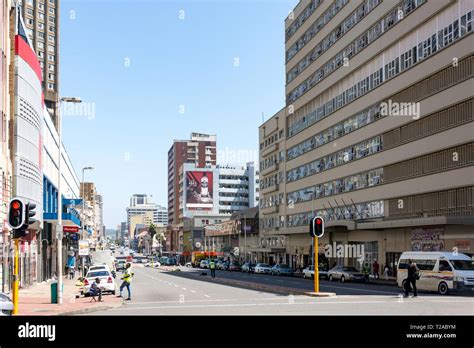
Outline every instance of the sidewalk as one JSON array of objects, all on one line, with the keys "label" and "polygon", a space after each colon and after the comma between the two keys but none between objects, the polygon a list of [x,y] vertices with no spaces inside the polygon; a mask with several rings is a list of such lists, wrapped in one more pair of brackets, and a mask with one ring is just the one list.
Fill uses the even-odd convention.
[{"label": "sidewalk", "polygon": [[107,294],[102,296],[103,302],[90,302],[91,298],[80,297],[76,299],[76,295],[80,295],[81,287],[75,286],[76,280],[64,279],[63,284],[64,284],[63,301],[63,305],[51,304],[50,293],[50,282],[46,282],[40,283],[19,291],[19,306],[18,315],[24,316],[51,315],[67,315],[80,314],[120,307],[123,303],[123,299]]}]

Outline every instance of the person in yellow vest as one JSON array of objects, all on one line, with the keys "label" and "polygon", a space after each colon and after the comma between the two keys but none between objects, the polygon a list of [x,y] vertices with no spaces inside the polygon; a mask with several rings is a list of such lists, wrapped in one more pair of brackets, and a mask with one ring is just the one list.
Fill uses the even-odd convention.
[{"label": "person in yellow vest", "polygon": [[209,263],[209,270],[210,268],[212,278],[215,278],[216,265],[214,260],[211,260]]},{"label": "person in yellow vest", "polygon": [[128,296],[129,297],[125,300],[131,300],[131,291],[130,287],[132,278],[134,274],[131,269],[131,264],[127,262],[125,270],[122,277],[121,278],[123,281],[120,287],[120,293],[118,297],[122,297],[122,292],[125,287],[127,288]]}]

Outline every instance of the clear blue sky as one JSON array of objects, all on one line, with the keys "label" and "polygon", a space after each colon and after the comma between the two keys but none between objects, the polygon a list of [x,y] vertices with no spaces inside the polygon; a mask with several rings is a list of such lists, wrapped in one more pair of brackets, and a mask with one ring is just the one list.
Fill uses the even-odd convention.
[{"label": "clear blue sky", "polygon": [[[95,103],[95,116],[65,116],[63,120],[63,139],[78,176],[83,166],[94,166],[95,170],[86,174],[86,181],[93,181],[104,198],[104,217],[107,228],[114,228],[125,219],[125,209],[133,193],[151,194],[155,203],[167,206],[167,153],[174,139],[187,139],[192,131],[217,134],[218,151],[225,150],[258,153],[258,127],[261,123],[263,111],[266,120],[284,106],[284,20],[290,10],[297,4],[298,0],[217,0],[212,1],[116,0],[61,0],[60,92],[62,96],[80,96],[85,103]],[[184,105],[184,113],[180,113],[180,105]],[[237,57],[240,66],[234,66]]]}]

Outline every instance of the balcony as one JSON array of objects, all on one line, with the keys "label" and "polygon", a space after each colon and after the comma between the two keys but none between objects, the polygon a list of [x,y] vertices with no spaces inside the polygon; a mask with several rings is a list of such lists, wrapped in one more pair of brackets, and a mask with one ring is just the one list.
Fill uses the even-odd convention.
[{"label": "balcony", "polygon": [[278,170],[279,167],[277,162],[275,162],[275,163],[266,168],[262,170],[261,169],[260,176],[262,177],[267,175],[273,172]]},{"label": "balcony", "polygon": [[264,157],[275,151],[277,151],[279,147],[277,142],[263,149],[260,153],[260,157]]},{"label": "balcony", "polygon": [[260,194],[262,194],[262,195],[270,193],[278,190],[279,189],[279,185],[277,184],[270,186],[263,189],[260,189]]}]

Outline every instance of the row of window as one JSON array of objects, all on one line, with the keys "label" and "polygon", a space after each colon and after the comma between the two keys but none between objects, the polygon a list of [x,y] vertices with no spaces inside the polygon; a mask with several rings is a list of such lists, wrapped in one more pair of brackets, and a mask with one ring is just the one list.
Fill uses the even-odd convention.
[{"label": "row of window", "polygon": [[262,171],[268,168],[277,163],[282,162],[285,160],[285,151],[283,150],[276,153],[263,160],[262,161],[260,164],[260,171]]},{"label": "row of window", "polygon": [[281,204],[284,204],[284,193],[279,193],[277,194],[265,196],[261,201],[260,199],[260,209],[271,208],[269,207],[277,206]]},{"label": "row of window", "polygon": [[[286,53],[286,62],[292,59],[312,38],[340,11],[350,0],[336,0],[330,7],[330,8],[323,13],[297,41],[290,47]],[[350,28],[352,26],[350,21],[346,25]]]},{"label": "row of window", "polygon": [[[385,16],[367,31],[342,50],[291,92],[287,95],[287,100],[295,100],[306,91],[310,89],[327,77],[347,61],[359,53],[366,47],[377,39],[383,34],[425,2],[425,0],[404,0],[400,6],[393,9]],[[300,61],[300,63],[288,73],[287,78],[288,84],[308,66],[318,58],[345,33],[337,35],[340,32],[333,32],[333,34],[327,36],[322,43],[318,44],[314,50]]]},{"label": "row of window", "polygon": [[[430,36],[405,52],[368,76],[317,108],[301,119],[288,126],[288,133],[290,137],[294,135],[359,97],[374,89],[383,82],[390,79],[411,66],[428,57],[432,54],[446,47],[456,40],[468,33],[472,32],[472,18],[474,14],[473,10],[462,16],[442,29],[436,34]],[[347,80],[351,79],[350,75]]]},{"label": "row of window", "polygon": [[359,174],[348,176],[344,178],[335,180],[299,190],[287,194],[287,204],[294,204],[320,198],[360,189],[374,186],[383,183],[383,168],[379,168],[374,170],[369,171]]},{"label": "row of window", "polygon": [[261,179],[260,182],[260,190],[262,190],[272,186],[274,186],[280,183],[283,183],[285,179],[284,170],[279,172],[272,175]]},{"label": "row of window", "polygon": [[303,178],[344,164],[370,155],[378,152],[382,150],[382,136],[377,136],[373,138],[328,155],[306,164],[295,168],[287,172],[287,182],[292,182]]},{"label": "row of window", "polygon": [[374,201],[372,202],[368,202],[356,204],[349,206],[330,208],[313,212],[311,211],[287,216],[287,227],[303,226],[307,226],[312,217],[321,216],[325,221],[342,220],[359,220],[382,217],[384,216],[384,201]]},{"label": "row of window", "polygon": [[284,137],[284,132],[285,131],[281,130],[279,132],[267,138],[264,142],[260,143],[260,150],[264,149],[264,148],[269,146],[276,142]]},{"label": "row of window", "polygon": [[305,8],[302,12],[293,22],[286,31],[285,33],[286,41],[299,29],[306,20],[308,18],[313,14],[317,7],[321,4],[322,0],[311,0],[310,4]]},{"label": "row of window", "polygon": [[273,216],[271,217],[267,217],[262,219],[262,224],[264,229],[271,229],[277,227],[284,227],[285,221],[284,216],[276,217],[277,216]]},{"label": "row of window", "polygon": [[290,160],[302,155],[318,147],[328,143],[336,139],[352,132],[358,129],[383,117],[380,112],[380,104],[378,103],[364,110],[358,114],[338,123],[322,132],[319,133],[292,147],[287,150],[287,158]]},{"label": "row of window", "polygon": [[[325,52],[337,41],[352,28],[341,24],[317,44],[314,49],[298,62],[295,67],[288,72],[287,77],[287,83],[289,83],[295,78]],[[366,2],[356,9],[348,18],[354,18],[354,25],[355,25],[377,6],[383,1],[381,0],[372,1],[370,0],[366,0]],[[340,52],[338,56],[341,66],[344,57],[350,58],[347,54],[355,52],[349,52],[346,47],[346,50]],[[325,67],[320,70],[324,75]],[[407,1],[415,1],[413,0],[404,0]],[[316,74],[312,75],[316,77]]]},{"label": "row of window", "polygon": [[248,190],[248,183],[247,185],[243,184],[234,184],[220,183],[219,186],[220,189],[244,189]]}]

